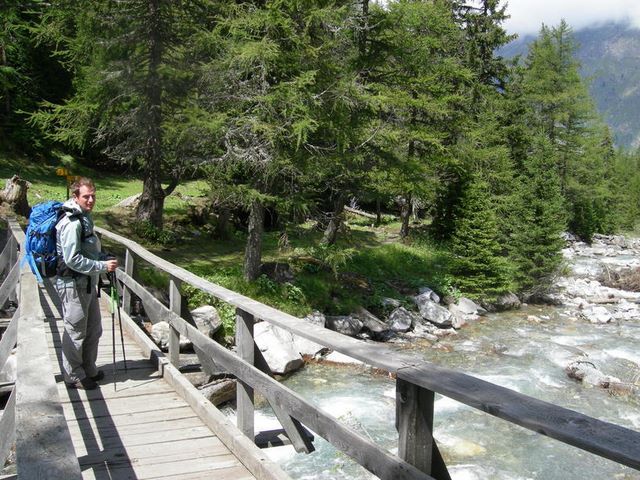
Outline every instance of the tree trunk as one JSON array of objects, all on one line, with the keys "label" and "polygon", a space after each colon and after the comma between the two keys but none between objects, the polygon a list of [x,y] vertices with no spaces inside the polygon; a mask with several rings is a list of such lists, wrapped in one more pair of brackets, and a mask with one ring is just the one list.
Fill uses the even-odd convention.
[{"label": "tree trunk", "polygon": [[15,175],[11,178],[6,180],[4,191],[0,191],[0,203],[7,203],[13,212],[17,214],[28,218],[31,211],[27,198],[27,191],[31,184],[27,181],[22,179],[17,175]]},{"label": "tree trunk", "polygon": [[251,205],[250,209],[248,231],[248,235],[245,252],[244,267],[244,278],[248,281],[256,280],[260,276],[260,271],[262,247],[262,239],[264,227],[264,207],[258,200],[254,200]]},{"label": "tree trunk", "polygon": [[336,241],[338,232],[344,217],[344,209],[347,196],[340,192],[336,197],[334,203],[334,208],[330,219],[323,236],[321,243],[328,245],[333,245]]},{"label": "tree trunk", "polygon": [[411,206],[412,204],[410,196],[406,196],[401,198],[400,207],[401,227],[400,232],[400,237],[404,239],[409,236],[409,223],[411,212]]},{"label": "tree trunk", "polygon": [[377,198],[376,199],[376,221],[375,225],[378,226],[380,225],[382,220],[381,213],[381,201],[379,197]]},{"label": "tree trunk", "polygon": [[149,63],[146,81],[145,100],[147,123],[147,143],[144,150],[144,175],[143,192],[135,215],[139,221],[148,221],[157,228],[161,229],[163,225],[163,210],[165,194],[161,186],[162,170],[162,132],[161,128],[162,116],[162,89],[159,69],[163,53],[163,45],[161,35],[163,25],[160,10],[159,0],[149,0],[148,7],[150,24],[149,33]]}]

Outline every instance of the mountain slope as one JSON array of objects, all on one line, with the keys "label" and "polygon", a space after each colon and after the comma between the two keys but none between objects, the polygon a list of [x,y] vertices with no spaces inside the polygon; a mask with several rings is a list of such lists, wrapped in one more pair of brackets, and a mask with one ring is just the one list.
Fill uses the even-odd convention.
[{"label": "mountain slope", "polygon": [[[634,149],[640,147],[640,31],[623,24],[608,24],[587,28],[574,32],[578,46],[577,57],[582,66],[582,74],[589,83],[590,92],[600,113],[611,128],[617,145]],[[518,55],[526,56],[528,46],[535,37],[528,36],[518,39],[503,48],[499,53],[508,58]]]}]

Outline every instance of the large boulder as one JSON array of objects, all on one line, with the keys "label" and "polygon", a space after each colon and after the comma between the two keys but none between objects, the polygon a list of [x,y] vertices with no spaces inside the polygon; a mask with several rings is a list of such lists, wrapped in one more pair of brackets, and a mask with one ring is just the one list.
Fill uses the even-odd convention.
[{"label": "large boulder", "polygon": [[483,305],[488,311],[495,312],[501,312],[503,311],[519,309],[522,305],[520,300],[515,294],[511,293],[501,294],[495,301]]},{"label": "large boulder", "polygon": [[477,320],[480,315],[484,315],[487,313],[485,309],[466,297],[462,297],[455,303],[450,303],[447,307],[453,316],[452,323],[453,328],[459,329],[468,322]]},{"label": "large boulder", "polygon": [[236,398],[237,383],[235,379],[220,379],[199,388],[199,389],[203,396],[209,400],[213,405],[217,406],[227,402],[232,401]]},{"label": "large boulder", "polygon": [[291,269],[289,264],[280,262],[265,262],[260,265],[260,274],[265,275],[270,279],[276,282],[281,283],[290,282],[294,280],[294,275]]},{"label": "large boulder", "polygon": [[594,324],[605,324],[610,322],[614,319],[612,315],[604,306],[598,306],[592,305],[583,309],[578,315],[579,317],[584,319]]},{"label": "large boulder", "polygon": [[266,322],[261,322],[254,325],[254,338],[255,342],[262,354],[272,373],[282,375],[296,370],[302,367],[304,363],[302,356],[296,350],[293,345],[293,337],[291,333]]},{"label": "large boulder", "polygon": [[362,321],[351,316],[328,316],[326,319],[326,327],[337,332],[345,335],[354,337],[360,333],[364,325]]},{"label": "large boulder", "polygon": [[365,329],[372,334],[374,339],[384,338],[389,330],[389,326],[367,310],[363,308],[359,308],[352,316],[360,320],[363,324],[363,329]]},{"label": "large boulder", "polygon": [[431,288],[427,287],[421,287],[419,290],[419,294],[416,298],[416,303],[419,304],[419,298],[421,298],[425,300],[430,300],[436,303],[440,303],[440,298]]},{"label": "large boulder", "polygon": [[[163,351],[168,351],[169,346],[169,342],[170,326],[168,322],[164,321],[160,321],[152,326],[150,334],[153,340],[159,348]],[[181,335],[180,338],[180,351],[184,351],[191,346],[191,342],[185,337]]]},{"label": "large boulder", "polygon": [[208,337],[213,338],[215,334],[222,326],[222,321],[215,307],[209,305],[205,305],[195,309],[190,312],[193,319],[199,331]]},{"label": "large boulder", "polygon": [[565,367],[565,371],[569,377],[587,384],[607,389],[618,387],[622,383],[619,378],[603,374],[592,362],[584,360],[575,360]]},{"label": "large boulder", "polygon": [[387,325],[388,323],[390,329],[395,332],[402,333],[409,331],[416,323],[416,315],[402,307],[398,307],[390,314],[387,320]]},{"label": "large boulder", "polygon": [[453,322],[453,315],[449,310],[439,305],[433,301],[420,295],[416,299],[421,317],[439,327],[444,328],[452,327]]},{"label": "large boulder", "polygon": [[[318,354],[328,349],[327,347],[297,335],[292,334],[294,349],[303,356],[314,357]],[[302,319],[312,324],[324,328],[326,320],[323,313],[315,311]]]}]

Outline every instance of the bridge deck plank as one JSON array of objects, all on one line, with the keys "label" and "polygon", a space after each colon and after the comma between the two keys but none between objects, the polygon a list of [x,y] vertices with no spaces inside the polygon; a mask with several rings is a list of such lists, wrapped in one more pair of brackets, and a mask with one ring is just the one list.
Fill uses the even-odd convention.
[{"label": "bridge deck plank", "polygon": [[208,478],[242,480],[256,479],[202,421],[141,353],[137,345],[125,333],[125,348],[127,360],[127,371],[125,371],[119,335],[116,331],[116,388],[113,387],[112,361],[111,314],[102,310],[104,332],[100,342],[97,364],[107,374],[99,389],[89,391],[68,389],[62,380],[60,347],[63,328],[61,320],[52,314],[48,317],[45,329],[48,335],[49,353],[61,401],[84,479],[166,479],[170,478],[193,479]]}]

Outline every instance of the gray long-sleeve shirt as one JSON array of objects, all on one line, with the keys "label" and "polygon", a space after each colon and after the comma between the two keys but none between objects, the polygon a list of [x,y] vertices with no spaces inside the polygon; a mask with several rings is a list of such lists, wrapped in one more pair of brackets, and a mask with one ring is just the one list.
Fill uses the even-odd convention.
[{"label": "gray long-sleeve shirt", "polygon": [[101,244],[99,238],[94,234],[93,221],[90,214],[84,212],[72,198],[62,205],[66,212],[56,226],[57,242],[56,247],[58,255],[62,257],[67,266],[71,269],[79,273],[91,276],[96,281],[98,274],[107,271],[107,265],[105,261],[99,260],[101,256]]}]

